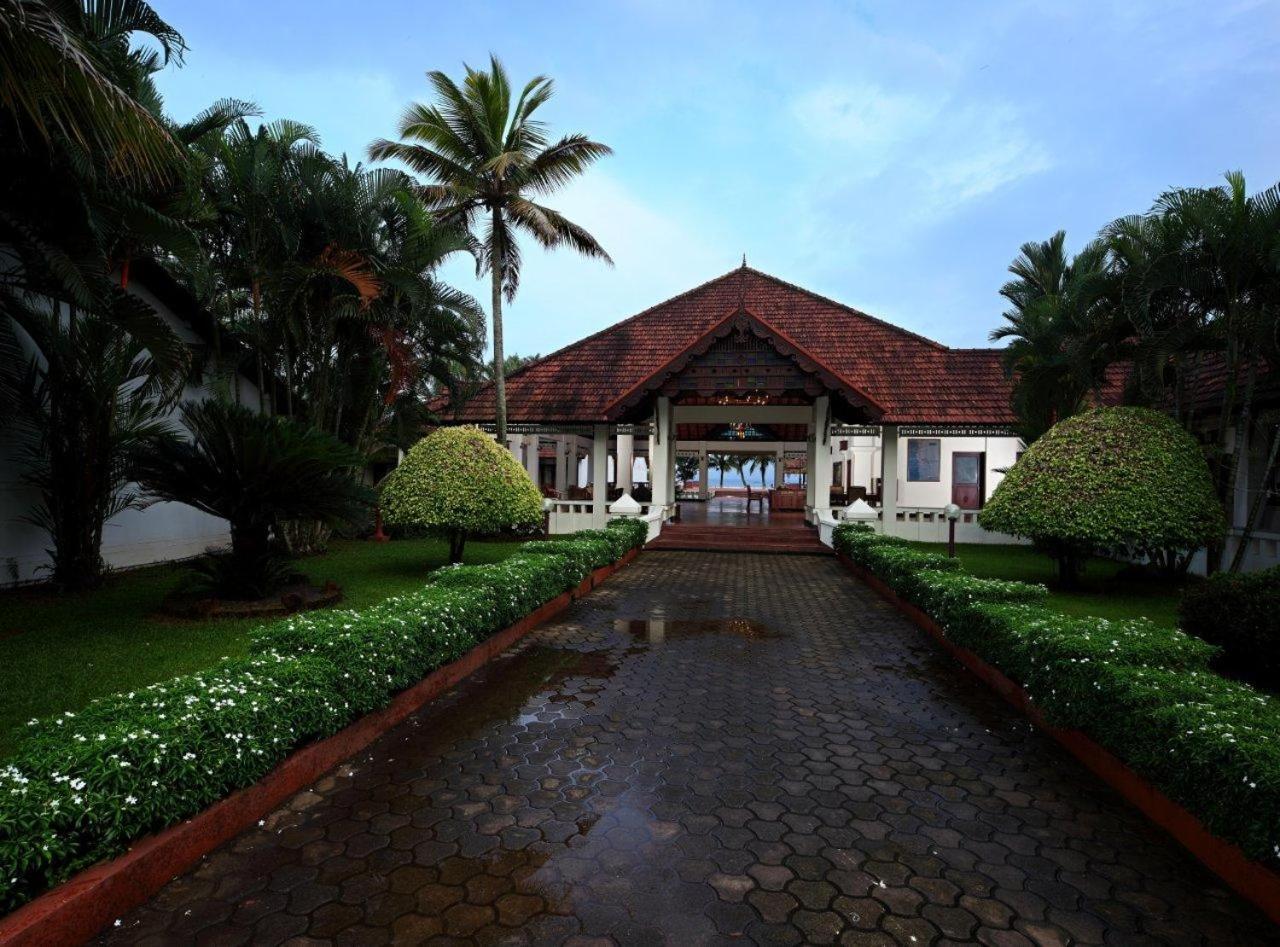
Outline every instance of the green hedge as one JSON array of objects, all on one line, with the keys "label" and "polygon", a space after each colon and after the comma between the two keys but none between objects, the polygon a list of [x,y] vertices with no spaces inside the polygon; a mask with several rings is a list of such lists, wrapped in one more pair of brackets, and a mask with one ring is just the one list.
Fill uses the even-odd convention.
[{"label": "green hedge", "polygon": [[1220,661],[1223,669],[1274,691],[1280,691],[1280,566],[1250,574],[1219,573],[1187,590],[1179,605],[1179,622],[1185,631],[1221,646],[1223,652]]},{"label": "green hedge", "polygon": [[1240,845],[1253,858],[1280,862],[1280,700],[1213,673],[1209,666],[1218,658],[1219,648],[1192,635],[1142,619],[1120,621],[1063,615],[1045,607],[1046,589],[1026,583],[976,578],[939,564],[937,555],[916,550],[899,540],[887,539],[862,526],[842,525],[835,529],[834,548],[882,578],[895,591],[934,617],[952,641],[974,652],[1023,686],[1047,720],[1058,726],[1081,729],[1202,820],[1216,835]]},{"label": "green hedge", "polygon": [[0,768],[0,911],[9,911],[88,865],[123,852],[133,840],[194,815],[222,797],[260,779],[298,747],[335,732],[363,714],[386,705],[394,695],[582,580],[606,552],[610,563],[645,541],[645,524],[621,521],[588,536],[525,545],[556,547],[522,551],[500,564],[440,569],[416,592],[394,596],[366,609],[314,612],[282,619],[253,632],[249,658],[224,661],[210,669],[95,701],[82,710],[30,723],[15,752]]}]

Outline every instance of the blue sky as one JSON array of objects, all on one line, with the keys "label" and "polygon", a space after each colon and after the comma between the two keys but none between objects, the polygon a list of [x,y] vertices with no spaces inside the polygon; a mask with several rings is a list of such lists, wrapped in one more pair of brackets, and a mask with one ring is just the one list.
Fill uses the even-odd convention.
[{"label": "blue sky", "polygon": [[[161,76],[169,112],[182,119],[224,95],[254,100],[270,118],[291,117],[317,126],[327,150],[362,157],[371,138],[392,137],[405,104],[429,96],[423,73],[438,68],[455,74],[497,52],[515,80],[548,73],[559,91],[542,113],[556,131],[584,131],[616,149],[584,179],[548,201],[596,234],[617,262],[615,267],[527,247],[521,290],[506,316],[508,351],[545,353],[735,267],[746,252],[750,264],[954,346],[983,346],[1003,309],[997,292],[1019,245],[1063,228],[1077,248],[1115,216],[1144,210],[1165,187],[1216,183],[1224,171],[1239,167],[1255,189],[1280,179],[1280,5],[1273,2],[868,2],[482,2],[478,3],[153,0],[192,46],[185,66]],[[488,300],[469,265],[458,263],[446,276]]]}]

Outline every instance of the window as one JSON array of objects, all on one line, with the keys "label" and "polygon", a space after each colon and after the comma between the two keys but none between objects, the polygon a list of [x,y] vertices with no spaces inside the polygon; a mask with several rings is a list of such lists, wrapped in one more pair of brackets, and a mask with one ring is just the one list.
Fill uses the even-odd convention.
[{"label": "window", "polygon": [[941,465],[941,439],[909,439],[907,443],[907,481],[912,482],[939,482]]}]

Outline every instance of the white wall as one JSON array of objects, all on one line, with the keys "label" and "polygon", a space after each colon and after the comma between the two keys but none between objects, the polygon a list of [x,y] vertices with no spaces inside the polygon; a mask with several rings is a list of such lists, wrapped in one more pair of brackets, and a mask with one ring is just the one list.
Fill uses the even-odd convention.
[{"label": "white wall", "polygon": [[918,439],[902,437],[899,444],[898,469],[899,491],[898,506],[942,507],[951,502],[951,485],[952,455],[958,452],[985,452],[985,499],[989,497],[1003,477],[1001,470],[1013,466],[1021,443],[1017,437],[942,437],[940,480],[936,482],[911,482],[907,481],[909,442]]},{"label": "white wall", "polygon": [[[900,437],[898,454],[898,507],[920,507],[941,508],[951,502],[951,474],[952,454],[959,452],[985,452],[985,492],[988,499],[1003,476],[1002,470],[1013,465],[1022,442],[1016,437],[944,437],[936,438],[941,441],[940,479],[936,482],[908,482],[908,442],[917,438]],[[833,462],[852,461],[853,469],[850,484],[871,490],[875,479],[881,475],[881,456],[878,436],[858,436],[832,438],[831,458]],[[848,441],[847,449],[840,449],[840,442]]]},{"label": "white wall", "polygon": [[[122,568],[190,557],[230,542],[227,523],[184,504],[165,502],[140,510],[125,510],[104,525],[102,555],[109,567]],[[37,491],[21,482],[22,465],[15,449],[12,431],[0,427],[0,584],[47,579],[49,538],[45,532],[21,519],[33,509],[38,499]],[[129,289],[152,305],[184,341],[194,344],[203,342],[193,330],[135,281]],[[201,384],[185,387],[182,400],[200,400],[209,396],[215,374],[211,359]],[[236,375],[242,402],[253,409],[260,405],[256,386]]]}]

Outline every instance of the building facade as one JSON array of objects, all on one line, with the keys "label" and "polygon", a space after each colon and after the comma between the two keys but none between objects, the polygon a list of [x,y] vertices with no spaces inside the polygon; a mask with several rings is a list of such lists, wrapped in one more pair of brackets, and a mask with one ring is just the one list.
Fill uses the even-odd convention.
[{"label": "building facade", "polygon": [[[959,528],[967,541],[1011,541],[983,533],[976,524],[977,513],[1022,448],[1011,427],[1010,386],[997,349],[952,349],[745,265],[526,366],[507,378],[508,445],[547,494],[553,533],[600,525],[610,517],[610,505],[623,493],[639,502],[654,531],[672,515],[687,478],[676,476],[680,458],[697,459],[697,494],[709,491],[708,458],[718,453],[773,457],[776,470],[798,470],[801,484],[770,487],[769,504],[803,511],[808,523],[826,526],[869,507],[881,529],[913,538],[942,538],[943,509],[954,502],[964,510]],[[492,387],[458,406],[443,398],[432,406],[452,423],[493,424],[495,409]],[[631,476],[636,457],[649,482],[637,486]]]}]

